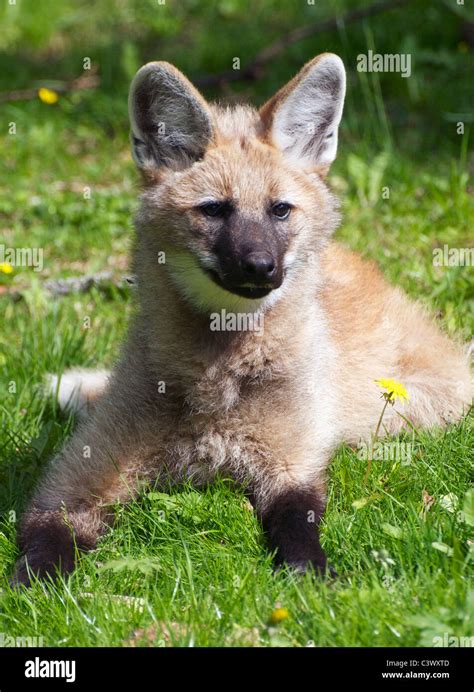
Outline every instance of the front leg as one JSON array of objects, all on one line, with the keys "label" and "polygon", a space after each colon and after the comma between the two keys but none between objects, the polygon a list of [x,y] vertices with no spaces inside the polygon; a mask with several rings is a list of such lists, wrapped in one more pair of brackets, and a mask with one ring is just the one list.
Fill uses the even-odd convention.
[{"label": "front leg", "polygon": [[313,568],[318,574],[324,574],[327,569],[327,560],[319,540],[319,526],[325,507],[324,497],[323,493],[315,488],[303,486],[297,486],[288,488],[269,501],[260,509],[257,500],[257,513],[261,520],[270,548],[276,552],[275,556],[277,564],[287,564],[301,572]]},{"label": "front leg", "polygon": [[[106,527],[105,519],[98,506],[91,504],[87,507],[78,508],[71,502],[71,511],[67,511],[65,503],[60,509],[40,509],[37,504],[31,506],[22,519],[18,539],[21,556],[17,563],[14,575],[11,581],[12,586],[22,585],[29,586],[32,574],[41,580],[47,577],[56,578],[58,573],[65,574],[71,572],[74,568],[77,553],[94,549],[98,538]],[[40,493],[36,500],[42,502]]]},{"label": "front leg", "polygon": [[98,539],[106,530],[111,518],[110,505],[132,499],[144,483],[155,478],[159,472],[160,461],[156,453],[161,447],[159,434],[150,437],[153,423],[144,416],[138,421],[127,418],[113,402],[104,400],[99,405],[95,416],[80,427],[50,466],[21,522],[18,540],[21,556],[11,583],[29,585],[31,573],[40,578],[57,576],[58,572],[64,574],[73,570],[77,553],[95,548]]}]

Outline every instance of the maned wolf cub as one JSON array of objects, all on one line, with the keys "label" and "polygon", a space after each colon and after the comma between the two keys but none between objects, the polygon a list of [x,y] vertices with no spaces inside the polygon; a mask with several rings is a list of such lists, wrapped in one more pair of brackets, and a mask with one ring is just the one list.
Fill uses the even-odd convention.
[{"label": "maned wolf cub", "polygon": [[[78,406],[93,400],[91,411],[49,469],[22,521],[19,542],[23,555],[16,569],[16,583],[29,583],[30,572],[41,576],[73,570],[76,549],[92,549],[110,521],[110,503],[131,499],[144,482],[177,482],[188,477],[203,485],[220,471],[246,486],[277,560],[303,570],[310,566],[323,573],[327,562],[316,530],[325,506],[325,473],[335,447],[343,441],[357,443],[373,431],[381,410],[380,393],[373,381],[379,376],[400,379],[411,397],[403,413],[417,426],[434,426],[458,419],[471,402],[470,374],[466,358],[401,291],[388,285],[375,267],[329,240],[339,221],[336,202],[324,179],[335,156],[345,89],[345,71],[340,58],[325,53],[305,65],[301,72],[258,111],[248,106],[225,108],[209,104],[177,69],[164,62],[149,63],[139,70],[131,86],[129,103],[133,157],[144,178],[133,263],[138,285],[139,307],[118,365],[111,375],[80,372],[65,374],[60,382],[60,400],[72,394]],[[404,421],[389,406],[384,423],[392,433],[399,431]],[[248,329],[233,329],[244,316]]]}]

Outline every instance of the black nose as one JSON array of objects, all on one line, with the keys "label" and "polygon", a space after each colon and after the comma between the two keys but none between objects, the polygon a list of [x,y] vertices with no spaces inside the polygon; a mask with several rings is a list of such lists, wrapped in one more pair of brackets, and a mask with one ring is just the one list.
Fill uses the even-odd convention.
[{"label": "black nose", "polygon": [[247,280],[256,283],[266,283],[271,282],[275,275],[276,271],[275,263],[273,257],[267,252],[251,252],[242,259],[241,264],[242,270]]}]

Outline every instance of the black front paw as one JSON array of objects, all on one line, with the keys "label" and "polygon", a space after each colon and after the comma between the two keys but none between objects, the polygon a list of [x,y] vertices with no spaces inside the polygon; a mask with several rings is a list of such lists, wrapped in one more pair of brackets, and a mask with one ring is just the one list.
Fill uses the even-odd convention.
[{"label": "black front paw", "polygon": [[74,544],[71,539],[68,545],[61,543],[61,545],[50,545],[46,550],[42,548],[34,548],[30,550],[24,555],[20,557],[16,564],[14,573],[10,581],[10,586],[14,588],[22,585],[27,587],[31,587],[31,583],[33,576],[41,579],[49,578],[56,579],[59,574],[65,574],[71,572],[74,568]]},{"label": "black front paw", "polygon": [[19,538],[19,544],[23,554],[17,563],[14,574],[10,581],[11,586],[30,586],[33,575],[41,579],[49,577],[57,579],[58,573],[66,574],[74,569],[76,547],[74,535],[71,528],[66,524],[62,515],[56,512],[35,512],[25,516]]},{"label": "black front paw", "polygon": [[323,502],[319,494],[313,490],[304,489],[289,491],[279,496],[262,514],[262,523],[271,548],[276,551],[276,561],[278,565],[286,565],[301,573],[313,571],[320,576],[335,576],[334,570],[328,565],[326,557],[319,540],[318,527],[324,508]]}]

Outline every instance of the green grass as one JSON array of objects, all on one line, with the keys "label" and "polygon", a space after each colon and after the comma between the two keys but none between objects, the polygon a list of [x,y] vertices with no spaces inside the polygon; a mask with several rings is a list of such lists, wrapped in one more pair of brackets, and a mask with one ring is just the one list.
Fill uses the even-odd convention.
[{"label": "green grass", "polygon": [[[405,646],[431,643],[432,636],[470,636],[474,622],[473,598],[467,583],[468,556],[466,544],[469,526],[459,514],[443,507],[441,498],[456,492],[460,501],[469,481],[468,464],[473,435],[465,424],[435,438],[425,435],[418,440],[420,455],[413,466],[394,465],[376,469],[367,488],[363,487],[364,466],[349,449],[339,452],[331,472],[329,507],[324,532],[324,545],[340,575],[333,583],[281,572],[275,575],[256,521],[244,497],[223,481],[200,493],[188,487],[169,493],[149,491],[130,506],[117,508],[115,527],[94,553],[84,557],[70,579],[55,586],[38,584],[26,593],[3,592],[1,602],[1,628],[11,636],[43,636],[45,645],[118,646],[135,641],[136,645],[227,646],[309,646]],[[0,551],[7,571],[14,557],[14,525],[5,521],[2,528]],[[271,613],[278,604],[288,609],[290,617],[278,626],[268,626]],[[423,517],[422,490],[427,489],[438,500]],[[432,547],[437,542],[452,548],[452,556]],[[355,510],[353,501],[368,498],[366,506]]]},{"label": "green grass", "polygon": [[[110,286],[55,299],[43,287],[47,279],[111,270],[117,280],[126,273],[136,195],[135,175],[128,152],[125,96],[127,80],[122,77],[116,94],[112,89],[63,97],[55,107],[34,102],[5,105],[5,121],[17,123],[17,134],[0,137],[4,167],[0,175],[0,216],[2,243],[15,247],[38,247],[44,250],[44,271],[19,267],[10,275],[0,274],[0,420],[0,632],[16,637],[41,636],[46,646],[96,645],[295,646],[430,646],[434,636],[474,634],[474,591],[472,587],[472,516],[464,498],[471,487],[474,456],[472,416],[444,431],[415,432],[416,453],[411,464],[375,461],[368,483],[364,484],[366,464],[349,448],[339,450],[330,471],[328,508],[322,533],[324,547],[339,576],[331,582],[274,571],[258,523],[240,491],[223,479],[208,489],[151,489],[130,505],[116,508],[115,526],[69,578],[54,585],[36,583],[30,591],[10,591],[7,581],[17,556],[15,541],[17,522],[46,463],[75,427],[41,391],[45,375],[75,365],[112,366],[132,308],[130,290]],[[337,238],[379,263],[387,277],[430,308],[448,334],[467,341],[473,333],[473,281],[470,267],[433,267],[433,248],[470,246],[474,201],[468,177],[474,162],[468,150],[468,124],[463,138],[440,113],[463,111],[463,102],[452,105],[449,94],[459,85],[448,70],[456,70],[458,56],[446,53],[446,45],[438,57],[447,69],[428,67],[412,81],[383,76],[384,99],[377,80],[352,73],[339,157],[329,179],[341,198],[344,220]],[[269,82],[255,85],[242,94],[260,102],[309,56],[328,48],[354,56],[373,37],[366,27],[356,28],[327,45],[327,38],[289,51],[288,64],[278,60]],[[197,53],[203,71],[224,68],[209,41]],[[434,28],[428,21],[419,37],[418,65],[430,62],[428,46]],[[176,26],[168,25],[162,55],[174,60]],[[270,41],[250,32],[246,38],[250,55]],[[288,609],[289,617],[276,626],[268,622],[277,605]],[[34,73],[30,54],[18,62],[21,76]],[[198,60],[188,45],[181,65],[192,67]],[[277,36],[284,18],[278,16],[270,31]],[[111,79],[115,63],[113,50],[105,77]],[[436,499],[426,512],[424,493]],[[405,21],[392,22],[404,37]],[[450,18],[448,34],[455,40],[455,25]],[[231,14],[240,3],[231,1],[225,10]],[[385,25],[374,23],[377,39]],[[385,200],[381,189],[389,187],[390,197]],[[149,57],[150,47],[136,51]],[[4,88],[15,87],[7,77]]]}]

